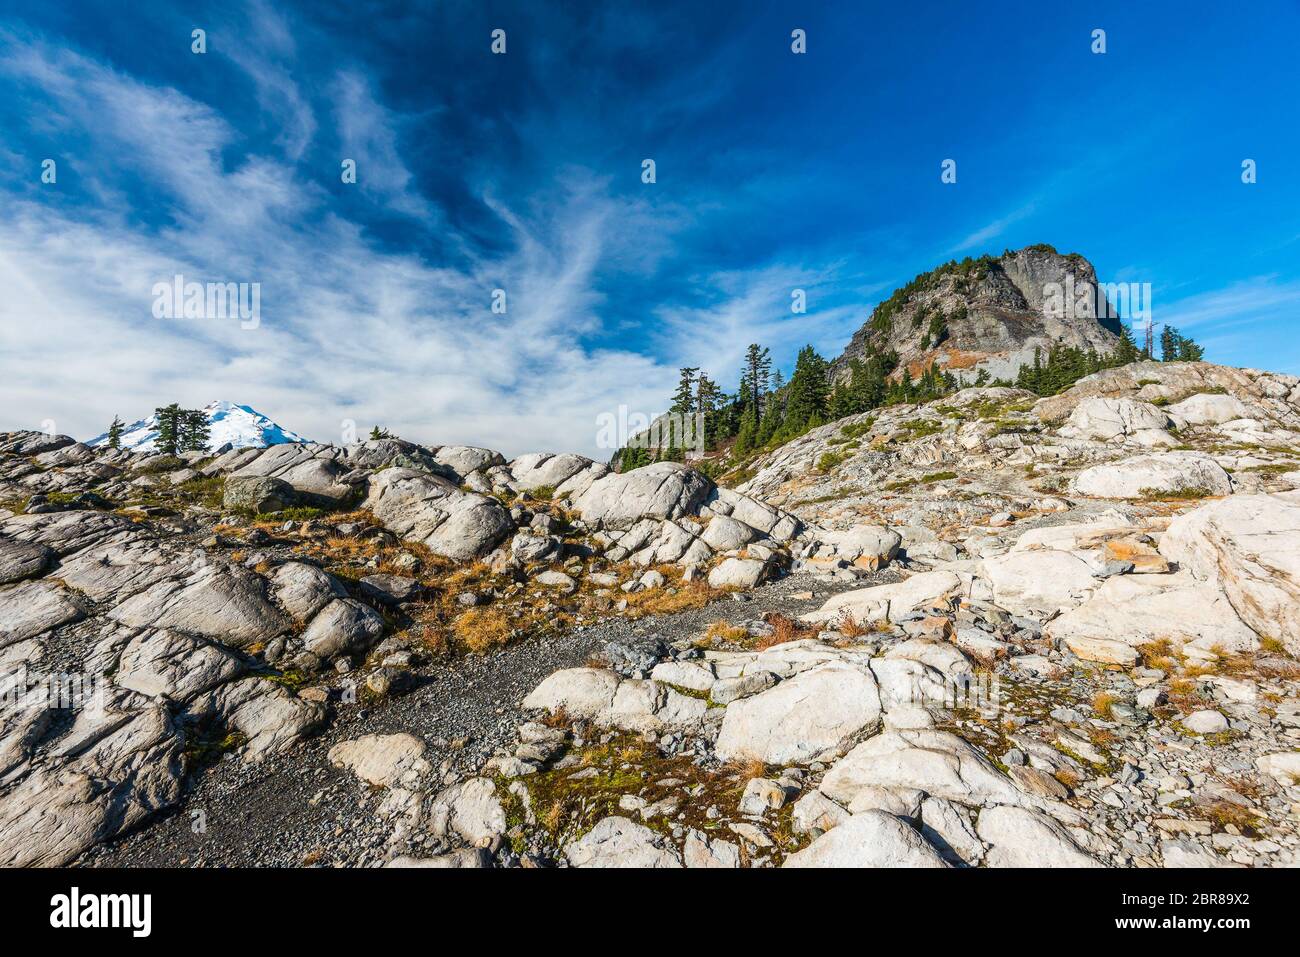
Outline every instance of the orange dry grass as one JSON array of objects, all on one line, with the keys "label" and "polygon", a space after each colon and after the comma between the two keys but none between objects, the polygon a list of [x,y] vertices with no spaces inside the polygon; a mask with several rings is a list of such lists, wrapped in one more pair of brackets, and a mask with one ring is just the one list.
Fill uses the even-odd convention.
[{"label": "orange dry grass", "polygon": [[470,608],[453,621],[453,631],[458,641],[472,652],[484,652],[508,643],[511,636],[511,626],[506,616],[496,609],[488,608]]},{"label": "orange dry grass", "polygon": [[766,773],[766,766],[763,762],[756,759],[735,762],[729,765],[733,775],[747,782],[753,779],[764,777]]},{"label": "orange dry grass", "polygon": [[1094,695],[1092,702],[1092,707],[1101,718],[1109,720],[1111,716],[1111,708],[1118,700],[1115,695],[1105,691],[1101,691]]},{"label": "orange dry grass", "polygon": [[669,614],[703,607],[720,594],[700,579],[691,582],[675,584],[671,582],[665,587],[643,590],[627,596],[629,617],[640,617],[646,615]]},{"label": "orange dry grass", "polygon": [[725,620],[719,620],[712,623],[703,636],[707,641],[719,641],[734,644],[746,642],[750,635],[744,627],[734,626]]},{"label": "orange dry grass", "polygon": [[871,629],[861,624],[851,615],[845,614],[839,623],[838,629],[843,636],[847,639],[856,639],[870,633]]},{"label": "orange dry grass", "polygon": [[783,614],[772,612],[765,615],[765,621],[774,629],[771,635],[759,637],[755,643],[755,648],[761,650],[800,639],[816,636],[816,629],[802,628],[791,619]]}]

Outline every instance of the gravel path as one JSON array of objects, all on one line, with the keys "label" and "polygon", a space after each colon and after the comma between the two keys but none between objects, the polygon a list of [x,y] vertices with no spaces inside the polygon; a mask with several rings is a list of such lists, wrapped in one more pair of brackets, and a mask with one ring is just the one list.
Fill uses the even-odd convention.
[{"label": "gravel path", "polygon": [[[334,743],[366,734],[406,732],[425,738],[431,763],[462,772],[479,766],[499,746],[511,742],[522,715],[518,704],[544,677],[559,669],[584,665],[608,641],[640,632],[662,635],[666,641],[697,635],[713,621],[724,618],[736,625],[775,610],[794,616],[819,607],[829,594],[901,578],[895,570],[886,570],[856,583],[834,583],[804,575],[793,575],[747,594],[736,595],[700,609],[631,621],[617,617],[552,640],[522,642],[498,652],[420,669],[421,686],[407,695],[372,705],[338,706],[324,733],[258,765],[247,765],[234,754],[195,776],[189,792],[178,808],[120,840],[88,851],[78,863],[87,866],[300,866],[306,861],[327,864],[366,865],[382,861],[391,824],[375,817],[376,796],[368,794],[353,777],[332,767],[325,756]],[[814,598],[794,599],[792,594],[811,592]]]}]

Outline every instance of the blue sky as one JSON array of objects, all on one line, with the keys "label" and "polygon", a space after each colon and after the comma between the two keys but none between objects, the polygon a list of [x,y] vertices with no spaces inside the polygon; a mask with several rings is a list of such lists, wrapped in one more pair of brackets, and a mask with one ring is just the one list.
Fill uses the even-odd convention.
[{"label": "blue sky", "polygon": [[[680,365],[702,366],[732,389],[745,344],[763,341],[786,370],[805,341],[832,357],[892,288],[947,259],[1043,242],[1089,257],[1103,280],[1152,283],[1155,317],[1197,337],[1213,361],[1300,373],[1300,205],[1296,2],[1223,5],[1022,2],[952,3],[446,2],[408,9],[381,3],[0,3],[0,429],[54,425],[83,439],[173,400],[194,407],[219,398],[252,405],[290,429],[329,442],[379,422],[416,441],[596,453],[597,416],[610,411],[661,412]],[[261,283],[261,322],[155,319],[151,288],[179,272],[188,280]],[[807,289],[808,313],[790,313],[791,289]],[[956,159],[958,183],[940,183],[940,163]],[[807,54],[790,52],[792,29],[807,31]],[[342,159],[356,159],[357,183],[340,182]],[[1245,158],[1257,161],[1258,183],[1240,182]],[[506,55],[490,53],[495,28],[506,30]],[[1090,52],[1094,28],[1106,30],[1106,54]],[[207,53],[191,52],[193,29],[207,31]],[[657,183],[641,183],[643,159],[656,161]],[[495,288],[506,290],[506,315],[490,311]],[[57,182],[41,183],[44,159],[57,162]]]}]

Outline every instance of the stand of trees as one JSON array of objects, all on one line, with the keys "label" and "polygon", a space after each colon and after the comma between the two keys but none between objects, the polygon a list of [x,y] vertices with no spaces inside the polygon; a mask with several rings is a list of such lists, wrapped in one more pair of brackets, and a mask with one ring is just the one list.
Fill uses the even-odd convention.
[{"label": "stand of trees", "polygon": [[155,409],[159,436],[157,442],[158,451],[170,455],[191,451],[207,451],[210,442],[208,418],[202,410],[181,409],[175,402],[167,406]]},{"label": "stand of trees", "polygon": [[[1130,328],[1121,325],[1119,346],[1109,355],[1063,346],[1036,352],[1033,364],[1020,367],[1015,380],[994,380],[982,369],[969,381],[929,364],[915,377],[910,368],[900,369],[896,353],[869,351],[864,357],[850,359],[848,376],[832,386],[828,363],[810,344],[799,351],[790,380],[786,383],[779,369],[773,371],[770,350],[756,343],[748,346],[735,394],[727,394],[698,367],[682,367],[669,411],[680,416],[702,416],[705,451],[715,451],[733,439],[732,459],[738,462],[758,452],[774,448],[831,421],[884,406],[932,401],[969,386],[1016,386],[1044,396],[1061,392],[1083,377],[1105,369],[1154,358],[1136,345]],[[661,448],[621,448],[611,462],[623,471],[662,460],[684,461],[685,449],[680,436],[671,435]],[[1161,358],[1165,361],[1200,361],[1204,349],[1168,325],[1161,334]],[[927,337],[932,343],[946,337],[946,322],[932,321]]]},{"label": "stand of trees", "polygon": [[[1081,378],[1104,369],[1122,366],[1136,361],[1151,360],[1156,358],[1136,345],[1131,331],[1127,326],[1121,328],[1119,345],[1113,353],[1105,355],[1070,347],[1056,347],[1048,351],[1045,361],[1040,351],[1036,351],[1034,364],[1020,368],[1014,385],[1043,396],[1054,395],[1067,389]],[[1165,326],[1160,337],[1161,361],[1202,361],[1204,353],[1203,348],[1171,326]],[[995,384],[1011,385],[1010,382],[1001,381]]]}]

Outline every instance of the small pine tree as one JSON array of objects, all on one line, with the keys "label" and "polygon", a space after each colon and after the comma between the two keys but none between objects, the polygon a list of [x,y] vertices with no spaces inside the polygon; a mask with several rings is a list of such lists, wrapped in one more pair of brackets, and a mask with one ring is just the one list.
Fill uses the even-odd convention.
[{"label": "small pine tree", "polygon": [[757,446],[766,446],[778,434],[782,427],[784,418],[783,398],[774,392],[768,399],[764,413],[760,421],[756,441]]},{"label": "small pine tree", "polygon": [[368,437],[372,440],[388,439],[392,437],[390,432],[387,429],[383,429],[377,425],[374,425]]},{"label": "small pine tree", "polygon": [[1142,357],[1139,349],[1136,344],[1130,327],[1124,324],[1119,335],[1120,341],[1114,353],[1114,359],[1118,364],[1123,365],[1138,361]]},{"label": "small pine tree", "polygon": [[182,412],[177,403],[173,403],[167,406],[155,409],[155,414],[157,421],[158,438],[156,443],[158,451],[164,454],[175,456],[179,450],[181,437],[180,421]]},{"label": "small pine tree", "polygon": [[115,416],[113,421],[110,426],[107,435],[107,443],[110,448],[117,449],[121,448],[121,441],[124,429],[124,424],[118,416]]},{"label": "small pine tree", "polygon": [[748,346],[744,362],[739,393],[740,402],[747,405],[753,405],[756,410],[761,408],[762,399],[767,389],[771,364],[770,350],[755,343]]},{"label": "small pine tree", "polygon": [[829,391],[827,362],[809,345],[799,352],[789,385],[783,425],[777,438],[790,439],[824,423],[829,410]]},{"label": "small pine tree", "polygon": [[177,444],[180,451],[207,451],[210,443],[210,437],[209,433],[210,425],[207,415],[201,410],[180,410],[178,421],[178,439]]},{"label": "small pine tree", "polygon": [[1182,338],[1175,327],[1167,325],[1161,331],[1160,339],[1161,361],[1167,362],[1178,361],[1180,354],[1180,346]]},{"label": "small pine tree", "polygon": [[684,367],[679,370],[679,384],[675,393],[669,411],[675,414],[684,415],[692,413],[695,405],[696,375],[699,371],[698,367]]},{"label": "small pine tree", "polygon": [[1179,357],[1180,361],[1195,362],[1203,361],[1204,353],[1204,349],[1198,344],[1190,338],[1183,337],[1180,343]]}]

